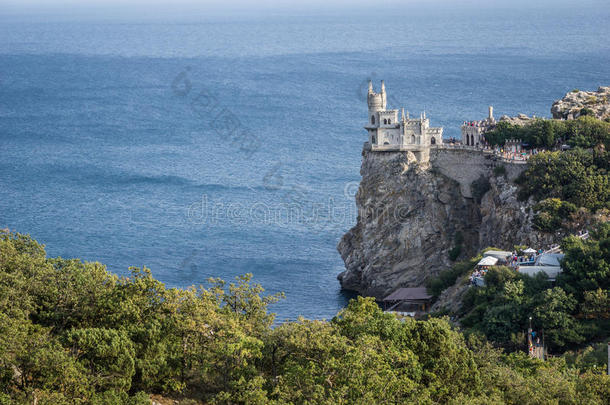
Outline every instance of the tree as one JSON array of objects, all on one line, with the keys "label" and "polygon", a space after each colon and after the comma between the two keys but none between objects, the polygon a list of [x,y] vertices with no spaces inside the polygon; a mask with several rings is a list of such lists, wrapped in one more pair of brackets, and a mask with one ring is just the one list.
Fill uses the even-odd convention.
[{"label": "tree", "polygon": [[562,272],[559,276],[557,281],[559,286],[574,294],[581,300],[585,291],[590,291],[600,289],[605,290],[610,289],[610,223],[602,223],[596,230],[591,232],[589,240],[583,240],[573,236],[568,237],[562,241],[562,248],[565,254],[562,264]]},{"label": "tree", "polygon": [[572,314],[576,308],[577,302],[573,296],[567,294],[560,286],[544,291],[540,302],[533,311],[535,322],[543,328],[548,343],[550,347],[563,347],[569,344],[579,343],[583,341],[583,337],[579,332],[576,321],[572,316]]},{"label": "tree", "polygon": [[66,333],[65,340],[65,345],[70,348],[71,355],[78,361],[89,374],[91,383],[96,391],[101,392],[109,390],[122,391],[129,391],[135,370],[135,352],[131,341],[125,332],[112,329],[96,328],[87,328],[85,329],[73,329]]}]

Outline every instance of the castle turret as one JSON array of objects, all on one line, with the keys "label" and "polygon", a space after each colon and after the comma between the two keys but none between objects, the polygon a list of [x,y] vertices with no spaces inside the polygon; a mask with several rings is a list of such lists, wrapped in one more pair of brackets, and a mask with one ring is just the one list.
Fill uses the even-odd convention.
[{"label": "castle turret", "polygon": [[384,83],[382,81],[382,87],[380,93],[375,93],[373,89],[372,83],[373,82],[369,81],[369,88],[367,98],[369,113],[379,112],[377,111],[385,110],[386,106],[386,96]]},{"label": "castle turret", "polygon": [[494,120],[493,113],[493,106],[489,106],[489,112],[488,117],[490,120]]},{"label": "castle turret", "polygon": [[380,93],[374,93],[372,81],[369,81],[368,93],[367,96],[368,110],[369,122],[368,127],[377,127],[381,124],[379,114],[380,111],[385,111],[386,107],[386,95],[384,82],[382,81],[381,85],[381,89]]}]

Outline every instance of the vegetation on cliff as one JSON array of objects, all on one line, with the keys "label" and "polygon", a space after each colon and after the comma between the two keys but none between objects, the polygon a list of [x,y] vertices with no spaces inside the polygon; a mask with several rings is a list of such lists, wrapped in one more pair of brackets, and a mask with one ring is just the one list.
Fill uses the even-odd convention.
[{"label": "vegetation on cliff", "polygon": [[518,273],[510,268],[500,266],[492,268],[485,277],[485,287],[469,289],[464,297],[460,314],[462,326],[483,334],[491,341],[509,350],[523,349],[525,341],[524,332],[528,327],[530,316],[536,331],[544,330],[546,342],[553,353],[561,353],[567,349],[573,349],[583,343],[607,338],[610,334],[610,223],[604,223],[591,233],[591,239],[585,240],[572,236],[563,239],[562,247],[565,255],[562,265],[563,272],[559,275],[554,286],[549,282],[544,274],[533,277]]},{"label": "vegetation on cliff", "polygon": [[[265,404],[306,403],[334,404],[361,403],[537,403],[548,402],[601,404],[610,402],[610,378],[595,370],[571,368],[562,358],[542,363],[519,354],[505,354],[474,335],[467,339],[442,318],[425,321],[401,320],[382,312],[371,299],[358,298],[329,322],[301,320],[272,328],[273,316],[266,308],[280,296],[263,296],[263,289],[245,276],[228,285],[216,278],[208,288],[172,289],[155,280],[147,269],[133,268],[130,278],[119,278],[107,272],[101,264],[47,257],[43,247],[26,235],[4,233],[0,235],[0,403],[75,404],[149,404],[148,393],[160,393],[178,398],[190,398],[183,403]],[[574,240],[571,254],[579,262],[596,255],[595,246],[578,246]],[[572,274],[582,281],[581,273],[587,269],[574,264]],[[599,249],[606,249],[603,241],[599,239]]]},{"label": "vegetation on cliff", "polygon": [[[538,230],[552,232],[560,228],[582,229],[590,225],[593,214],[603,210],[600,215],[607,216],[610,205],[610,123],[587,116],[583,116],[575,120],[550,120],[538,119],[525,126],[512,125],[506,122],[500,122],[496,128],[485,135],[487,140],[493,145],[503,145],[507,139],[520,139],[531,148],[541,148],[546,150],[531,157],[528,161],[528,167],[516,181],[520,186],[519,197],[524,200],[532,196],[540,203],[535,207],[537,214],[534,224]],[[569,146],[570,150],[561,152],[563,144]]]},{"label": "vegetation on cliff", "polygon": [[534,207],[537,213],[534,223],[538,230],[553,232],[560,228],[575,229],[585,229],[595,221],[594,214],[600,217],[607,217],[610,206],[610,153],[602,149],[588,150],[577,148],[566,152],[545,152],[535,155],[529,159],[527,168],[516,181],[520,185],[519,196],[522,200],[533,196],[539,203]]},{"label": "vegetation on cliff", "polygon": [[499,122],[495,129],[486,133],[485,138],[489,144],[503,146],[508,139],[519,139],[530,148],[556,149],[563,145],[568,145],[572,147],[591,148],[602,144],[607,151],[610,146],[610,123],[590,116],[582,116],[575,120],[560,120],[536,119],[526,125],[517,125],[504,121]]}]

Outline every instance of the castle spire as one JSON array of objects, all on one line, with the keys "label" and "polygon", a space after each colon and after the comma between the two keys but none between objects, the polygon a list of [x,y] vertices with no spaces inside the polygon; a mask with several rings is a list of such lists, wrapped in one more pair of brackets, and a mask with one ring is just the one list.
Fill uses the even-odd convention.
[{"label": "castle spire", "polygon": [[381,92],[384,93],[385,93],[385,85],[384,80],[381,80]]},{"label": "castle spire", "polygon": [[401,116],[402,123],[403,122],[405,122],[405,112],[404,107],[402,107]]},{"label": "castle spire", "polygon": [[369,80],[368,83],[368,92],[369,94],[373,93],[373,85],[372,80]]}]

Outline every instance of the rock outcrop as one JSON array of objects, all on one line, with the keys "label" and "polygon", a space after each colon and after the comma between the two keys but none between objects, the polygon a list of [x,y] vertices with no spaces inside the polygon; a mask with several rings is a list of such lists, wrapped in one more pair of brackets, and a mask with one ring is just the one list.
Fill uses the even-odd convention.
[{"label": "rock outcrop", "polygon": [[599,87],[597,91],[586,91],[574,90],[568,93],[560,100],[555,101],[551,108],[551,112],[554,119],[574,119],[583,114],[583,112],[599,119],[605,119],[610,117],[610,87]]},{"label": "rock outcrop", "polygon": [[[362,179],[356,197],[359,212],[357,224],[342,237],[338,248],[347,269],[338,276],[343,288],[356,291],[363,295],[381,298],[399,287],[424,285],[428,278],[451,266],[449,251],[461,245],[461,257],[470,257],[489,245],[509,249],[518,244],[542,246],[553,242],[549,235],[536,232],[532,227],[532,202],[517,201],[517,187],[511,182],[526,166],[493,161],[492,157],[475,151],[432,149],[429,162],[419,164],[411,152],[372,152],[364,148],[361,171]],[[494,176],[494,167],[504,164],[503,170],[495,170],[499,176]]]},{"label": "rock outcrop", "polygon": [[530,117],[525,114],[521,113],[517,115],[512,117],[511,117],[507,115],[502,115],[499,121],[502,122],[504,121],[509,123],[513,125],[517,125],[522,126],[527,125],[537,118],[535,116],[531,117]]}]

